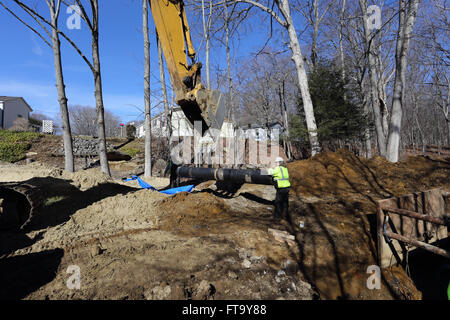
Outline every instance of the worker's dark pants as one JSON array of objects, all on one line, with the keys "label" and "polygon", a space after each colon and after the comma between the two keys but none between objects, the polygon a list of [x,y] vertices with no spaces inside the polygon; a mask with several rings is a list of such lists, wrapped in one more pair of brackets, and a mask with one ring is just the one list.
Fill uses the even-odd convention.
[{"label": "worker's dark pants", "polygon": [[178,178],[177,171],[178,166],[174,164],[172,164],[170,172],[170,188],[173,188],[178,187],[178,183],[177,178]]},{"label": "worker's dark pants", "polygon": [[276,189],[275,207],[274,218],[287,218],[288,216],[289,195],[289,192],[290,188],[288,187],[289,188],[284,188]]},{"label": "worker's dark pants", "polygon": [[170,175],[170,188],[174,188],[177,187],[177,175],[172,173]]}]

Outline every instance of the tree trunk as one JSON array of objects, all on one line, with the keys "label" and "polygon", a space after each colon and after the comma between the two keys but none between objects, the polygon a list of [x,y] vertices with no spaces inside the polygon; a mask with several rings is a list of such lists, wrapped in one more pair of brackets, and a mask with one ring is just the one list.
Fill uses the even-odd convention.
[{"label": "tree trunk", "polygon": [[399,24],[396,51],[396,67],[392,109],[390,123],[389,134],[387,148],[387,159],[392,162],[397,162],[399,158],[399,149],[402,115],[403,111],[404,91],[406,80],[407,58],[409,47],[419,3],[419,0],[410,0],[408,4],[408,11],[406,8],[406,0],[400,0]]},{"label": "tree trunk", "polygon": [[374,115],[375,129],[379,154],[384,157],[386,157],[386,138],[383,129],[382,120],[382,116],[380,111],[378,95],[378,86],[376,74],[376,61],[375,56],[373,50],[373,38],[372,40],[368,24],[367,9],[367,0],[359,0],[360,7],[362,14],[366,47],[366,52],[368,56],[368,66],[371,96],[371,101],[373,113]]},{"label": "tree trunk", "polygon": [[59,4],[57,13],[55,10],[55,3],[52,1],[50,8],[51,20],[53,28],[52,29],[52,47],[54,60],[56,83],[58,94],[58,98],[62,122],[62,127],[64,148],[65,160],[65,170],[69,172],[74,172],[74,165],[73,150],[71,130],[69,118],[63,73],[61,60],[60,41],[57,30],[58,26]]},{"label": "tree trunk", "polygon": [[[371,140],[370,129],[368,128],[366,128],[364,132],[364,141],[366,153],[366,156],[369,160],[372,156]],[[369,116],[369,109],[367,99],[364,99],[363,101],[365,114],[368,116]]]},{"label": "tree trunk", "polygon": [[311,63],[313,68],[315,68],[317,63],[318,56],[317,51],[317,41],[319,29],[320,22],[319,17],[319,7],[318,9],[319,4],[319,0],[314,0],[313,8],[314,12],[313,34],[312,40],[311,53]]},{"label": "tree trunk", "polygon": [[413,116],[417,126],[419,133],[422,145],[422,150],[423,154],[425,154],[426,144],[425,137],[418,118],[418,109],[417,100],[415,96],[417,94],[413,91],[412,93],[411,91],[411,96],[413,104]]},{"label": "tree trunk", "polygon": [[297,73],[298,80],[303,102],[303,106],[305,113],[306,122],[308,131],[311,148],[311,154],[314,155],[320,152],[320,146],[317,133],[317,129],[313,107],[308,85],[307,77],[304,65],[304,62],[299,43],[290,12],[289,4],[288,0],[279,0],[282,2],[276,1],[276,3],[280,10],[286,21],[286,28],[289,34],[290,46],[292,53],[292,60],[294,61]]},{"label": "tree trunk", "polygon": [[168,135],[168,140],[170,143],[170,139],[172,135],[172,131],[171,112],[169,109],[169,105],[168,101],[166,85],[165,80],[164,65],[163,54],[162,50],[157,34],[156,35],[158,50],[158,58],[160,75],[160,79],[163,98],[164,107],[165,115],[165,125],[167,129]]},{"label": "tree trunk", "polygon": [[145,154],[144,177],[151,177],[152,174],[151,169],[151,120],[150,92],[150,47],[148,25],[148,0],[143,0],[143,25],[144,47],[145,64],[144,77],[144,89],[145,111]]},{"label": "tree trunk", "polygon": [[450,119],[446,119],[447,129],[447,145],[450,146]]},{"label": "tree trunk", "polygon": [[281,87],[279,90],[280,107],[283,121],[283,123],[285,130],[285,136],[283,140],[285,141],[285,152],[288,159],[292,159],[291,148],[291,144],[289,140],[289,125],[287,112],[287,108],[285,100],[285,82],[283,79],[281,82]]},{"label": "tree trunk", "polygon": [[343,41],[343,34],[344,20],[346,4],[346,0],[343,0],[341,11],[340,19],[339,38],[339,52],[341,68],[341,76],[343,81],[345,82],[345,64],[344,60]]},{"label": "tree trunk", "polygon": [[104,114],[104,109],[102,91],[102,85],[100,64],[99,47],[98,40],[99,36],[98,27],[98,0],[92,1],[93,17],[94,22],[92,32],[92,50],[93,66],[94,70],[93,73],[95,85],[95,94],[97,117],[97,131],[99,142],[99,150],[100,164],[102,172],[106,174],[107,176],[111,176],[110,170],[107,157],[106,135],[105,131]]},{"label": "tree trunk", "polygon": [[228,81],[229,91],[228,95],[229,103],[228,101],[229,109],[229,120],[232,120],[231,121],[234,126],[235,120],[234,108],[233,99],[233,85],[231,73],[231,60],[230,56],[229,37],[229,20],[227,7],[224,3],[225,22],[226,36],[226,43],[227,65],[227,71]]},{"label": "tree trunk", "polygon": [[212,11],[212,0],[210,0],[210,11],[207,25],[205,22],[205,7],[204,0],[202,0],[202,10],[203,24],[204,38],[206,43],[205,56],[205,60],[207,84],[207,88],[210,89],[210,66],[209,55],[209,51],[210,41],[209,43],[210,22]]}]

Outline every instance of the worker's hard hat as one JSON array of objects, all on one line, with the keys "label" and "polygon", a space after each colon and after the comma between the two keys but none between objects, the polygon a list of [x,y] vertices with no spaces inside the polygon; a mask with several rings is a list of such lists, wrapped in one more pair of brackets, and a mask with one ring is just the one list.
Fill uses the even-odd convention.
[{"label": "worker's hard hat", "polygon": [[279,157],[278,156],[275,160],[275,162],[284,162],[283,158]]}]

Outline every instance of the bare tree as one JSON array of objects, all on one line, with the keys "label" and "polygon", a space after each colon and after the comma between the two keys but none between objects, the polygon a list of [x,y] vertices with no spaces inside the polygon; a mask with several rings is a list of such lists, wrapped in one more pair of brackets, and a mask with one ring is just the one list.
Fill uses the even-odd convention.
[{"label": "bare tree", "polygon": [[[335,0],[328,0],[321,12],[320,11],[320,0],[309,0],[305,2],[303,1],[294,2],[293,8],[297,10],[304,16],[308,23],[313,29],[312,35],[311,52],[311,68],[314,68],[316,66],[318,59],[318,41],[320,26],[330,7],[334,4]],[[345,8],[345,2],[343,6]]]},{"label": "bare tree", "polygon": [[62,125],[65,161],[65,170],[69,172],[74,172],[74,161],[73,156],[72,137],[67,102],[68,100],[66,96],[65,87],[61,57],[60,41],[58,31],[58,21],[61,5],[61,0],[46,0],[46,2],[50,11],[50,22],[46,22],[51,26],[51,33],[37,17],[38,15],[32,10],[31,10],[20,1],[15,0],[16,3],[29,15],[36,21],[51,40],[51,44],[46,39],[44,35],[25,22],[0,1],[0,3],[4,8],[41,38],[46,44],[52,48],[54,61],[56,84],[58,95]]},{"label": "bare tree", "polygon": [[144,176],[149,178],[152,174],[151,169],[151,117],[150,92],[150,43],[149,39],[148,18],[148,0],[143,0],[143,24],[144,46],[145,63],[144,80],[144,88],[145,110],[145,161]]},{"label": "bare tree", "polygon": [[359,0],[362,16],[364,31],[365,46],[365,51],[367,55],[368,63],[368,70],[370,86],[370,93],[372,109],[375,125],[378,149],[381,156],[386,156],[386,136],[383,129],[382,120],[382,115],[380,109],[378,94],[378,83],[376,69],[376,58],[375,54],[373,37],[370,32],[369,26],[369,22],[367,12],[367,0]]},{"label": "bare tree", "polygon": [[[66,34],[54,26],[45,18],[36,11],[22,2],[17,0],[13,0],[17,3],[26,11],[32,15],[40,24],[44,23],[56,30],[59,35],[63,36],[76,51],[86,63],[90,69],[94,79],[95,89],[95,95],[97,115],[97,131],[99,139],[99,153],[101,169],[106,175],[111,176],[107,156],[105,131],[104,122],[104,112],[100,64],[99,45],[99,21],[98,0],[89,0],[92,18],[89,17],[85,8],[81,2],[81,0],[74,0],[71,5],[77,7],[77,12],[86,23],[91,33],[91,44],[92,64],[89,60],[79,48]],[[62,3],[69,5],[68,1]]]},{"label": "bare tree", "polygon": [[210,75],[210,47],[211,31],[212,15],[213,7],[212,0],[209,0],[209,12],[207,21],[205,21],[205,1],[201,0],[202,17],[203,27],[203,33],[204,39],[206,43],[205,56],[206,73],[207,83],[207,88],[211,88]]},{"label": "bare tree", "polygon": [[251,0],[234,0],[234,2],[246,3],[262,10],[270,15],[271,19],[275,19],[287,32],[289,37],[289,46],[292,53],[292,59],[295,65],[297,74],[297,78],[302,97],[304,110],[311,148],[311,154],[314,155],[321,151],[317,133],[317,129],[312,102],[309,90],[307,76],[304,64],[304,60],[290,11],[289,0],[274,0],[275,4],[281,14],[276,13],[273,9],[266,6],[259,2]]},{"label": "bare tree", "polygon": [[399,21],[398,34],[396,48],[396,66],[392,108],[387,146],[387,159],[392,162],[397,162],[399,158],[400,137],[402,116],[404,104],[404,89],[406,85],[407,56],[413,31],[415,21],[419,4],[419,0],[411,0],[407,2],[406,0],[399,0]]},{"label": "bare tree", "polygon": [[163,99],[164,107],[165,119],[165,125],[168,131],[168,138],[169,142],[172,135],[172,124],[171,120],[172,116],[171,111],[169,108],[169,104],[168,100],[164,68],[164,62],[162,49],[159,41],[157,33],[156,34],[156,41],[158,49],[158,57],[160,76],[160,80]]},{"label": "bare tree", "polygon": [[94,78],[95,88],[95,94],[97,117],[97,130],[99,141],[99,154],[101,170],[107,175],[111,176],[110,170],[107,157],[106,137],[104,119],[104,111],[101,74],[100,66],[99,43],[99,21],[98,0],[90,0],[90,6],[92,14],[92,18],[90,18],[80,0],[75,0],[81,11],[81,16],[88,26],[91,32],[92,64],[89,64]]},{"label": "bare tree", "polygon": [[[73,129],[73,133],[77,135],[83,135],[96,136],[97,130],[96,122],[97,120],[97,115],[96,108],[90,106],[72,105],[68,107],[71,120],[71,126]],[[105,111],[104,115],[105,125],[105,130],[106,136],[110,137],[118,135],[118,130],[120,119],[116,115],[109,111]]]},{"label": "bare tree", "polygon": [[10,127],[9,130],[14,131],[29,131],[30,129],[30,125],[28,119],[22,117],[18,117],[18,118],[14,120],[13,124],[14,125]]}]

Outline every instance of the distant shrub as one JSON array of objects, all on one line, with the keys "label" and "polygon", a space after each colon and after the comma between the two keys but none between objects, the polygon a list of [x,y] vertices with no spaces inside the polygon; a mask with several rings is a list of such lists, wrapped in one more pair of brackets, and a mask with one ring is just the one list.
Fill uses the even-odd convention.
[{"label": "distant shrub", "polygon": [[26,153],[30,148],[32,142],[37,140],[41,135],[41,134],[34,132],[19,132],[7,130],[0,130],[0,161],[12,162],[16,162],[25,158]]},{"label": "distant shrub", "polygon": [[30,124],[27,118],[19,117],[13,122],[13,126],[9,129],[15,131],[29,131],[30,129]]},{"label": "distant shrub", "polygon": [[2,161],[11,162],[15,162],[24,159],[26,151],[30,148],[31,145],[27,143],[16,143],[0,142],[0,160]]},{"label": "distant shrub", "polygon": [[136,127],[133,125],[128,124],[126,127],[126,132],[128,140],[129,139],[134,139],[136,135]]},{"label": "distant shrub", "polygon": [[20,132],[8,130],[0,130],[0,142],[8,142],[12,143],[23,142],[31,142],[36,140],[42,136],[42,134],[35,132]]}]

